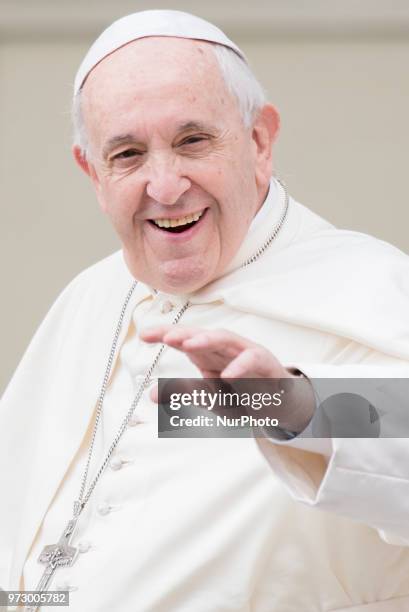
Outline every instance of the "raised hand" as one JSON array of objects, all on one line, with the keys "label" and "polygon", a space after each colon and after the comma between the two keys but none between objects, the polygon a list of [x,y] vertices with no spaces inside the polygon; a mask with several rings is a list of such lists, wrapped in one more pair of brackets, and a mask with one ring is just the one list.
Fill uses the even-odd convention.
[{"label": "raised hand", "polygon": [[275,357],[271,352],[264,347],[229,331],[221,329],[211,330],[189,327],[160,326],[146,330],[141,333],[141,339],[147,342],[160,342],[184,352],[199,369],[205,378],[288,378],[293,376]]},{"label": "raised hand", "polygon": [[[198,328],[167,325],[144,330],[140,336],[143,341],[153,343],[163,343],[185,353],[198,368],[204,378],[220,378],[225,380],[255,378],[268,379],[276,379],[277,383],[286,379],[300,378],[299,376],[284,367],[279,361],[268,349],[237,334],[223,329],[209,330]],[[290,385],[284,410],[278,411],[282,426],[293,431],[302,431],[311,419],[314,411],[315,401],[313,390],[306,378],[304,385]],[[157,402],[157,389],[153,389],[151,397]]]}]

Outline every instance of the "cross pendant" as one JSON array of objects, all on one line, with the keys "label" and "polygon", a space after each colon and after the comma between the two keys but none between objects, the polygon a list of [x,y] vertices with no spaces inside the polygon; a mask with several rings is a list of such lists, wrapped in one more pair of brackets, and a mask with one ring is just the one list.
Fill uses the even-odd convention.
[{"label": "cross pendant", "polygon": [[[69,544],[79,516],[76,516],[68,522],[58,542],[52,545],[46,545],[43,549],[38,559],[38,562],[46,565],[44,572],[36,588],[36,592],[41,592],[46,591],[49,584],[56,570],[60,567],[70,567],[74,562],[78,553],[78,549]],[[26,607],[25,612],[37,612],[39,605]]]}]

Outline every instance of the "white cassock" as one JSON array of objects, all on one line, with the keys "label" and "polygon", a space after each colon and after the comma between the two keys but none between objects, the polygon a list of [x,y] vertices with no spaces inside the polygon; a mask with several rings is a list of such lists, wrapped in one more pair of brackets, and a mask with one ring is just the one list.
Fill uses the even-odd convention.
[{"label": "white cassock", "polygon": [[[409,610],[409,480],[409,445],[406,439],[338,439],[328,442],[328,452],[315,440],[287,442],[247,439],[157,439],[157,406],[150,401],[148,390],[81,516],[73,542],[81,551],[73,567],[57,570],[51,588],[70,589],[70,612],[330,612],[401,612]],[[191,303],[180,324],[230,330],[268,347],[284,365],[297,366],[311,377],[409,377],[409,267],[407,257],[393,247],[362,234],[338,230],[291,199],[287,220],[275,241],[258,261],[242,270],[239,265],[262,245],[281,215],[277,185],[273,182],[266,202],[225,276],[189,297]],[[0,424],[1,437],[1,588],[34,589],[44,569],[36,562],[43,545],[57,542],[78,495],[98,395],[119,313],[132,281],[120,254],[116,254],[80,274],[61,295],[37,333],[5,395]],[[131,403],[137,386],[159,347],[139,341],[140,329],[170,322],[187,297],[167,295],[138,284],[127,311],[97,437],[92,476]],[[198,371],[183,353],[167,348],[154,376],[197,377]]]}]

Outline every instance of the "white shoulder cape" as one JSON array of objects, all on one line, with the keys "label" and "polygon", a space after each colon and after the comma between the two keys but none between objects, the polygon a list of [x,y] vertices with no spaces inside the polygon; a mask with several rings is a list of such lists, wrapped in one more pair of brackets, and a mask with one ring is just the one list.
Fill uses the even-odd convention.
[{"label": "white shoulder cape", "polygon": [[[1,538],[6,538],[0,545],[0,586],[8,583],[9,565],[13,582],[64,472],[80,444],[96,401],[121,307],[133,280],[124,263],[122,253],[116,253],[81,273],[61,294],[35,335],[4,396],[0,414],[0,463],[1,467],[0,486],[4,500],[0,507]],[[302,206],[291,200],[288,221],[277,239],[258,261],[247,268],[234,270],[200,291],[202,295],[217,296],[236,309],[328,332],[345,337],[402,360],[409,360],[409,258],[394,247],[359,233],[337,230]],[[138,284],[122,327],[125,334],[140,291],[147,290]],[[4,552],[16,549],[13,558]],[[48,450],[47,457],[42,450],[46,446]]]}]

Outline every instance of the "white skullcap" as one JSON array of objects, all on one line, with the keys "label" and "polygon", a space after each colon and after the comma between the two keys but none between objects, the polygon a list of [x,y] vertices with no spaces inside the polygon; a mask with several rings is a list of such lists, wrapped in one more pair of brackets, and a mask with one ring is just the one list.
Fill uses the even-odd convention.
[{"label": "white skullcap", "polygon": [[156,36],[165,36],[201,40],[220,44],[230,48],[238,54],[243,60],[247,61],[243,52],[218,28],[212,24],[200,18],[185,12],[170,10],[146,10],[126,16],[116,21],[103,31],[88,51],[77,72],[74,84],[74,96],[79,92],[91,70],[104,58],[129,42],[145,37]]}]

